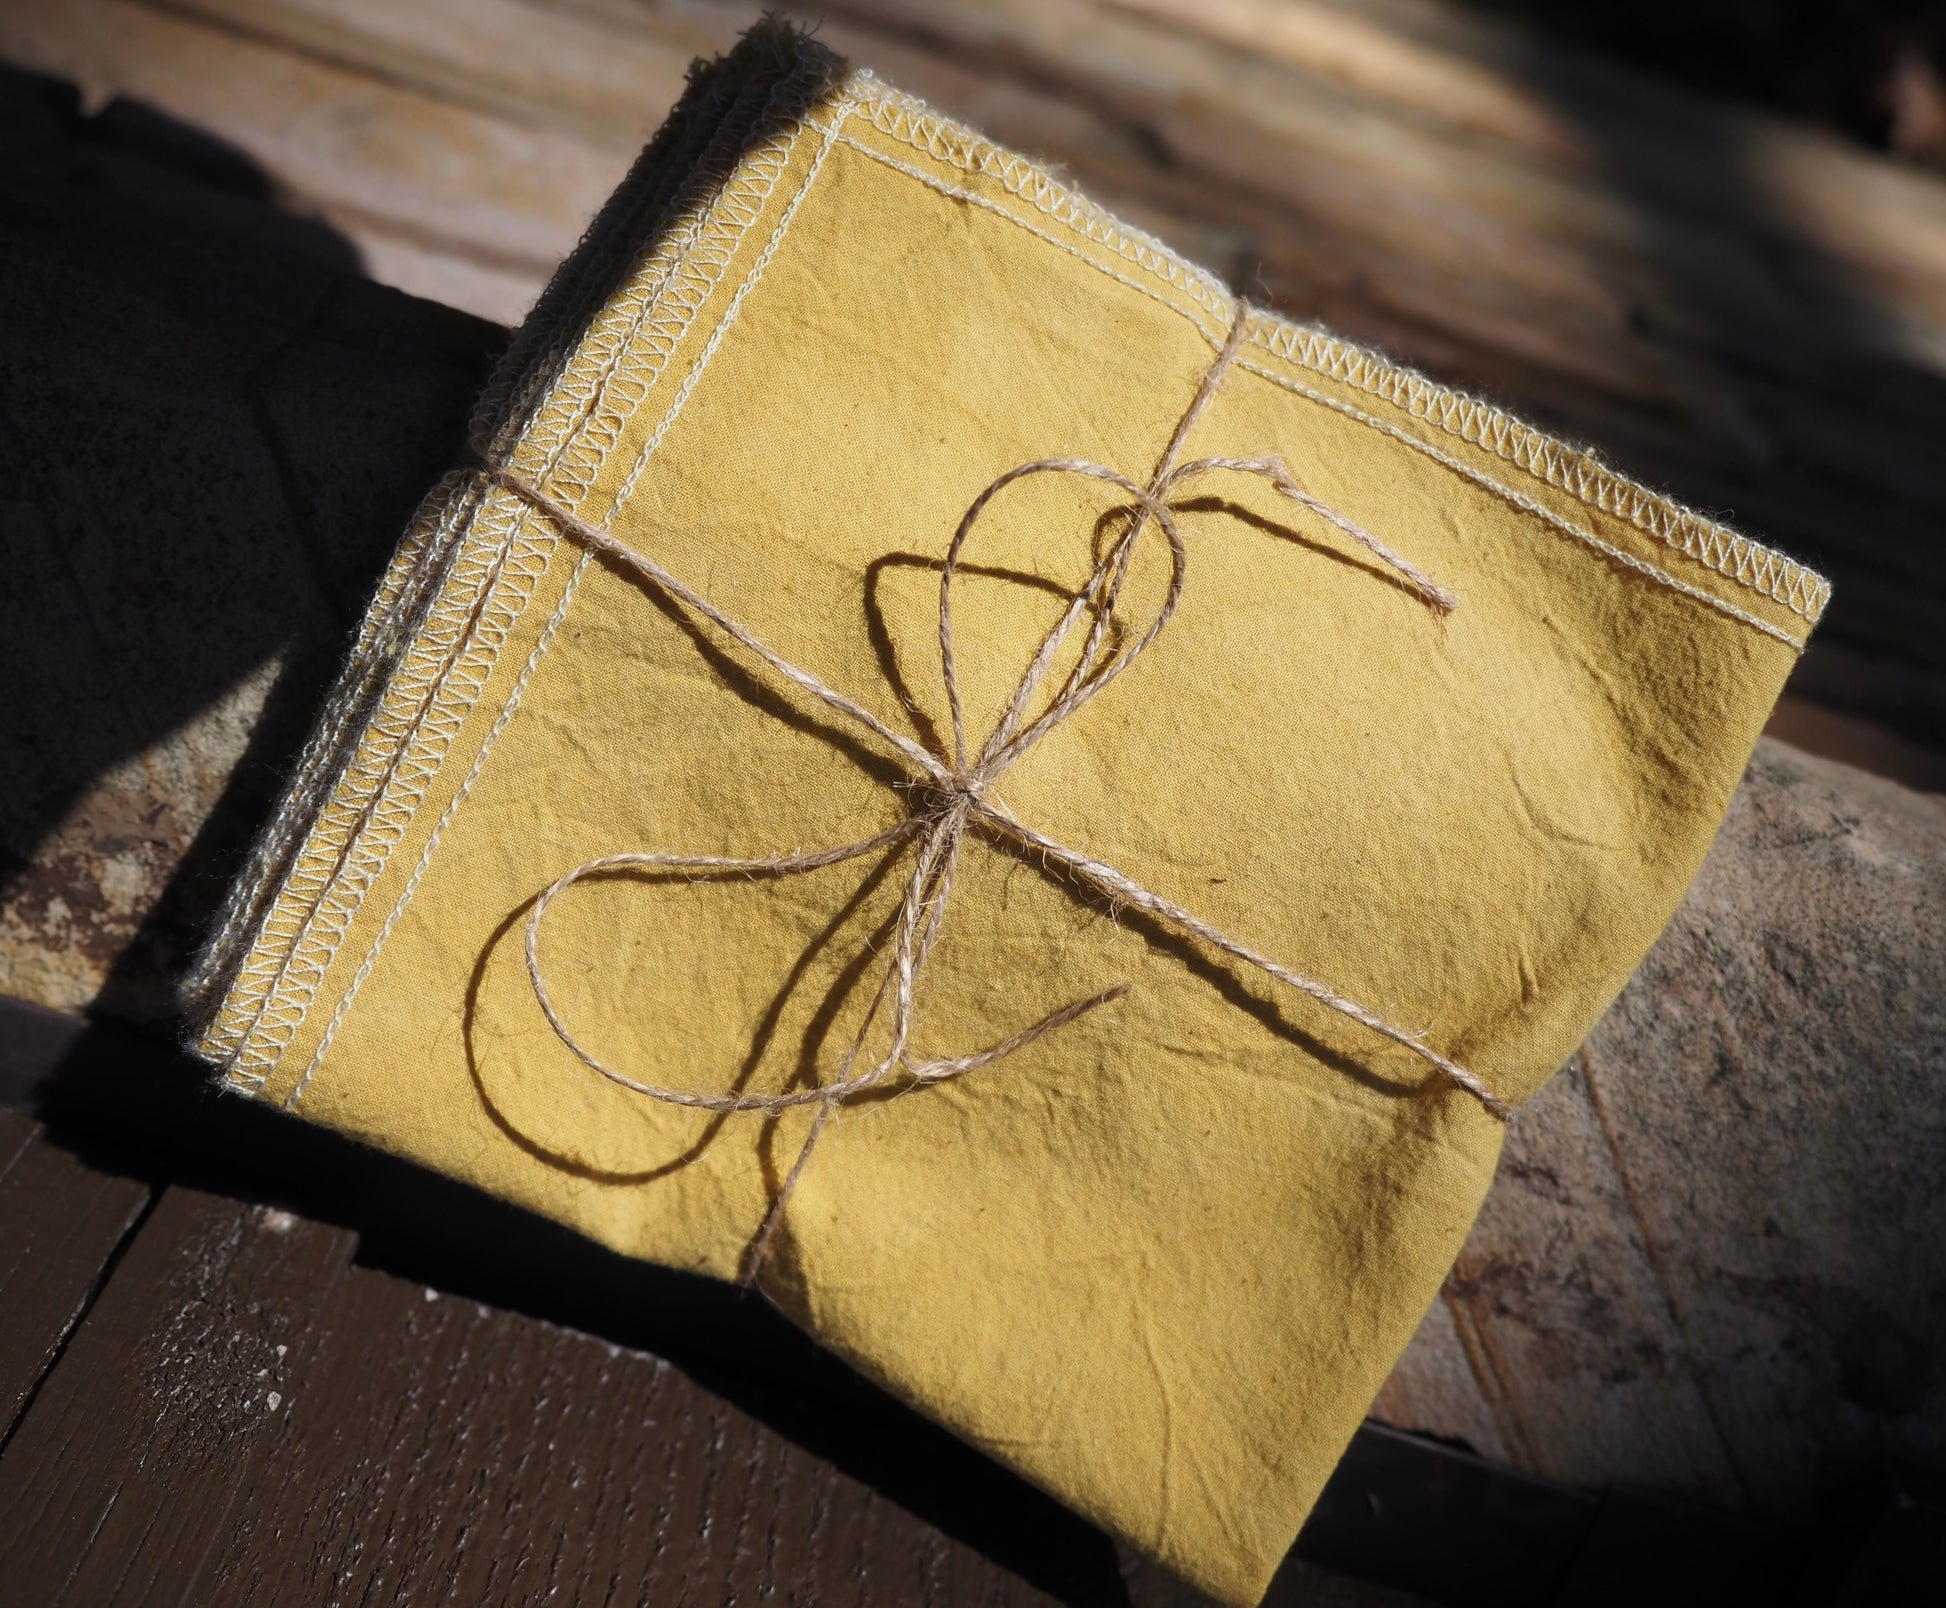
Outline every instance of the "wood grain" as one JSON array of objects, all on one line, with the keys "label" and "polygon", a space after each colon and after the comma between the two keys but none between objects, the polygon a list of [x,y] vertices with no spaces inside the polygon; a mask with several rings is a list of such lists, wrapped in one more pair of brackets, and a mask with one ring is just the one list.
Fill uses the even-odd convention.
[{"label": "wood grain", "polygon": [[[76,1090],[52,1146],[1,1122],[0,1385],[33,1403],[0,1457],[0,1577],[81,1600],[304,1601],[506,1600],[754,1597],[1011,1602],[1032,1588],[969,1544],[1028,1568],[995,1534],[1042,1522],[1030,1496],[935,1469],[954,1455],[760,1326],[724,1321],[649,1269],[620,1274],[502,1209],[401,1177],[355,1147],[290,1157],[271,1133],[196,1106],[169,1123],[200,1135],[188,1173],[160,1169],[132,1130],[109,1146],[139,1177],[188,1176],[214,1193],[172,1188],[94,1294],[143,1185],[79,1162],[143,1095]],[[826,37],[1013,143],[1062,160],[1106,199],[1263,294],[1542,413],[1711,506],[1766,510],[1836,554],[1851,646],[1806,659],[1825,696],[1905,717],[1927,705],[1937,597],[1937,187],[1819,141],[1534,56],[1435,7],[1081,0],[976,8],[944,0],[847,0]],[[446,464],[494,330],[340,274],[259,198],[136,190],[165,169],[128,145],[126,118],[90,135],[73,184],[38,190],[9,174],[0,434],[32,483],[0,515],[28,584],[0,599],[10,641],[46,648],[8,681],[5,848],[0,968],[43,998],[149,1012],[308,719],[318,683],[414,498]],[[1829,774],[1816,797],[1746,791],[1734,853],[1761,856],[1765,909],[1735,906],[1745,861],[1729,858],[1601,1036],[1603,1110],[1572,1076],[1545,1095],[1443,1303],[1381,1405],[1392,1416],[1542,1472],[1801,1508],[1822,1451],[1938,1447],[1938,1404],[1906,1405],[1934,1344],[1909,1276],[1930,1245],[1932,1124],[1921,1063],[1886,1046],[1927,1043],[1926,856],[1878,840],[1920,806]],[[70,51],[99,95],[136,87],[116,51],[159,39],[142,72],[214,73],[194,102],[302,201],[305,170],[255,127],[263,99],[221,93],[224,71],[295,87],[280,141],[352,107],[377,132],[326,146],[334,218],[361,246],[528,295],[538,268],[492,235],[561,221],[528,175],[475,240],[464,207],[415,235],[416,185],[469,184],[557,147],[609,161],[635,138],[620,80],[577,107],[572,83],[604,45],[641,70],[729,35],[747,7],[498,0],[470,42],[415,8],[186,0],[172,7],[10,7],[0,37]],[[1800,1133],[1747,1109],[1755,1089],[1788,1106],[1805,1080],[1861,1095]],[[485,78],[534,17],[583,41],[543,69]],[[311,1193],[318,1222],[357,1223],[365,1267],[345,1234],[238,1203]],[[451,167],[378,174],[400,138],[459,151]],[[1765,1013],[1853,970],[1882,992]],[[1040,1580],[1077,1599],[1082,1566]]]},{"label": "wood grain", "polygon": [[[237,139],[303,206],[356,238],[366,233],[502,273],[514,293],[483,313],[513,323],[627,168],[628,155],[557,130],[481,113],[435,93],[361,72],[230,29],[215,28],[159,8],[117,0],[14,0],[0,19],[0,53],[79,82],[97,95],[124,94],[160,106],[172,116]],[[437,282],[400,287],[436,295]]]},{"label": "wood grain", "polygon": [[[66,1159],[45,1206],[58,1220],[103,1180],[130,1171],[178,1178],[139,1229],[0,1456],[0,1498],[39,1502],[0,1526],[0,1579],[31,1603],[137,1600],[159,1604],[781,1602],[902,1605],[1055,1601],[1108,1608],[1208,1608],[1074,1517],[873,1389],[758,1302],[724,1286],[623,1259],[510,1206],[243,1101],[213,1100],[162,1045],[98,1028],[82,1031],[44,1093],[45,1135],[0,1123],[0,1157],[25,1154],[28,1138]],[[1625,1578],[1639,1599],[1696,1577],[1714,1604],[1809,1557],[1801,1538],[1695,1505],[1571,1489],[1368,1424],[1265,1599],[1274,1608],[1414,1608],[1425,1603],[1603,1602],[1604,1582]],[[1546,1370],[1570,1336],[1583,1372],[1602,1363],[1599,1334],[1530,1299],[1523,1335],[1503,1282],[1472,1315],[1521,1371]],[[1566,1293],[1586,1274],[1586,1247],[1567,1247]],[[1573,1434],[1513,1401],[1545,1435]]]},{"label": "wood grain", "polygon": [[29,1604],[190,1602],[252,1482],[257,1452],[279,1423],[291,1377],[306,1363],[317,1316],[333,1295],[351,1248],[348,1236],[266,1209],[172,1188],[164,1195],[46,1381],[0,1462],[0,1570],[13,1600]]},{"label": "wood grain", "polygon": [[356,1269],[328,1317],[323,1360],[296,1392],[264,1480],[255,1486],[202,1601],[214,1605],[323,1601],[331,1600],[413,1603],[840,1601],[864,1604],[1029,1604],[1049,1599],[698,1387],[660,1359],[371,1272]]},{"label": "wood grain", "polygon": [[1375,1410],[1390,1422],[1459,1438],[1555,1481],[1622,1485],[1798,1520],[1828,1491],[1890,1455],[1931,1467],[1946,1459],[1946,1394],[1937,1386],[1946,1349],[1946,1129],[1937,1076],[1946,1054],[1946,802],[1765,742],[1760,744],[1701,871],[1673,920],[1573,1062],[1528,1104],[1511,1127],[1498,1178],[1448,1280],[1438,1316],[1405,1351]]},{"label": "wood grain", "polygon": [[[172,1177],[48,1371],[43,1336],[9,1320],[19,1285],[0,1280],[0,1378],[39,1368],[45,1377],[12,1440],[0,1440],[0,1602],[241,1604],[813,1601],[900,1604],[1122,1603],[1113,1550],[1100,1533],[868,1385],[759,1302],[724,1286],[620,1258],[504,1203],[244,1101],[211,1098],[200,1072],[154,1040],[77,1022],[38,1100],[45,1129],[0,1110],[0,1206],[26,1155],[48,1156],[31,1222],[80,1220],[100,1193],[148,1193],[127,1174]],[[0,1252],[25,1226],[0,1217]],[[0,998],[0,1036],[19,1007]]]},{"label": "wood grain", "polygon": [[103,1271],[149,1201],[149,1189],[134,1181],[95,1173],[64,1152],[46,1144],[28,1119],[0,1108],[0,1445],[5,1443],[22,1411],[84,1312]]},{"label": "wood grain", "polygon": [[[130,128],[76,130],[46,104],[49,137],[0,172],[6,251],[0,254],[0,441],[17,467],[0,518],[11,579],[0,598],[0,975],[9,991],[57,1006],[93,1005],[125,1019],[165,1020],[174,1013],[174,982],[305,733],[381,564],[418,499],[456,453],[467,408],[502,337],[496,328],[291,255],[268,204],[225,191],[230,211],[178,217],[164,184],[184,169],[134,145]],[[37,108],[25,93],[10,108],[16,128]]]}]

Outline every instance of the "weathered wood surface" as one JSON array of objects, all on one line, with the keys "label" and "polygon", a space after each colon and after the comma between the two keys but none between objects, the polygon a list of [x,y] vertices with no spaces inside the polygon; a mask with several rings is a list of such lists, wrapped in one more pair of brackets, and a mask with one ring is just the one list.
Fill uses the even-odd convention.
[{"label": "weathered wood surface", "polygon": [[[1516,1125],[1508,1167],[1449,1290],[1379,1407],[1392,1421],[1457,1437],[1512,1465],[1583,1484],[1622,1480],[1724,1502],[1800,1511],[1824,1480],[1883,1445],[1946,1458],[1946,1397],[1925,1381],[1946,1354],[1931,1258],[1946,1239],[1927,1177],[1946,1176],[1938,1135],[1945,969],[1938,918],[1946,861],[1935,824],[1946,805],[1766,746],[1691,901],[1587,1053]],[[377,566],[422,488],[446,466],[498,329],[198,226],[186,231],[73,164],[51,178],[18,177],[0,193],[8,240],[0,286],[16,316],[0,326],[0,419],[21,472],[1,508],[15,567],[33,580],[0,596],[12,700],[0,719],[11,748],[0,789],[11,868],[0,891],[0,981],[6,990],[133,1020],[166,1021],[172,976],[265,807]],[[1845,1091],[1802,1132],[1808,1091]],[[1683,1193],[1690,1169],[1719,1179],[1701,1198]]]},{"label": "weathered wood surface", "polygon": [[253,1477],[256,1453],[275,1433],[292,1374],[304,1365],[349,1246],[345,1236],[276,1213],[182,1190],[168,1190],[39,1391],[0,1463],[0,1552],[10,1593],[27,1603],[195,1600],[182,1586],[205,1578]]},{"label": "weathered wood surface", "polygon": [[[1946,608],[1936,542],[1946,498],[1946,184],[1806,131],[1648,83],[1431,0],[844,0],[797,7],[835,47],[1012,144],[1065,166],[1089,190],[1260,298],[1507,403],[1833,573],[1835,604],[1795,690],[1902,730],[1849,749],[1940,788],[1937,732],[1946,728]],[[341,230],[380,279],[512,322],[673,99],[690,55],[722,48],[760,9],[745,0],[16,0],[0,14],[0,54],[77,80],[93,98],[129,95],[220,134],[259,161],[293,201]],[[1824,722],[1795,721],[1798,740],[1843,739]]]},{"label": "weathered wood surface", "polygon": [[1760,746],[1711,854],[1674,921],[1574,1062],[1518,1115],[1496,1185],[1439,1302],[1376,1408],[1387,1421],[1461,1438],[1490,1456],[1567,1482],[1619,1482],[1767,1513],[1804,1513],[1828,1484],[1887,1453],[1946,1463],[1946,802],[1766,742]]},{"label": "weathered wood surface", "polygon": [[77,139],[47,86],[17,85],[4,96],[15,154],[0,175],[0,442],[14,468],[0,500],[0,685],[0,989],[44,1002],[158,1021],[172,1013],[171,981],[302,739],[376,574],[419,498],[458,451],[465,412],[504,336],[498,327],[385,290],[294,250],[278,212],[243,191],[193,177],[207,150],[120,122]]},{"label": "weathered wood surface", "polygon": [[[452,457],[464,408],[503,336],[494,326],[390,297],[341,272],[352,262],[346,240],[274,206],[267,180],[234,152],[124,102],[87,119],[49,83],[0,81],[0,145],[16,172],[41,176],[39,198],[19,190],[0,276],[13,315],[0,329],[0,435],[21,472],[0,504],[0,536],[18,584],[0,593],[0,666],[13,693],[0,715],[0,987],[48,1003],[156,1020],[169,1012],[168,983],[276,782],[275,766],[304,728],[371,574],[425,486]],[[1834,751],[1946,788],[1946,762],[1879,729],[1800,703],[1785,729]],[[318,8],[344,25],[384,12],[394,32],[425,27],[415,7]],[[532,10],[526,0],[500,0],[476,51]],[[984,76],[996,115],[1025,95]],[[95,15],[89,3],[45,14],[49,29]],[[425,39],[422,54],[458,48],[451,30]],[[0,13],[0,35],[39,14]],[[201,60],[190,40],[178,51],[185,74]],[[227,67],[203,63],[219,90]],[[156,26],[189,26],[171,11]]]},{"label": "weathered wood surface", "polygon": [[[0,1154],[52,1156],[34,1211],[0,1223],[0,1268],[48,1264],[85,1294],[52,1348],[40,1325],[0,1320],[0,1379],[28,1378],[27,1410],[0,1418],[0,1602],[42,1604],[585,1603],[983,1605],[1050,1602],[1123,1608],[1179,1608],[1180,1589],[1138,1568],[1132,1586],[1103,1535],[864,1382],[745,1292],[627,1260],[462,1186],[243,1102],[211,1097],[200,1068],[128,1030],[99,1025],[83,1030],[40,1095],[41,1126],[0,1107]],[[1501,1475],[1451,1453],[1395,1438],[1376,1446],[1338,1504],[1356,1514],[1347,1561],[1362,1562],[1373,1498],[1453,1468],[1488,1494]],[[1421,1599],[1292,1557],[1267,1601],[1283,1608],[1424,1608]],[[1530,1515],[1524,1534],[1564,1560],[1583,1556],[1599,1503],[1563,1492]],[[1474,1601],[1493,1581],[1476,1558],[1446,1567],[1438,1514],[1415,1535],[1381,1537]],[[81,1242],[70,1226],[107,1193],[133,1205],[120,1229]],[[1498,1608],[1544,1607],[1561,1571],[1525,1570],[1530,1587]],[[0,997],[0,1039],[7,1038],[34,1009]]]}]

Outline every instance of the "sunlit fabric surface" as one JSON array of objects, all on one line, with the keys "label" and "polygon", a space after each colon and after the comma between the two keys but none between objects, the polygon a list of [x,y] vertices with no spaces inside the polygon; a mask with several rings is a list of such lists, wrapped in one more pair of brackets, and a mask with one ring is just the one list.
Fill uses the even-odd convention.
[{"label": "sunlit fabric surface", "polygon": [[[1567,1058],[1662,928],[1694,872],[1826,591],[1821,579],[1498,414],[1318,332],[1252,313],[1239,356],[1186,445],[1188,456],[1280,454],[1301,483],[1460,598],[1443,617],[1331,526],[1242,475],[1179,490],[1189,574],[1181,610],[1140,662],[1007,772],[998,794],[1018,817],[1413,1032],[1517,1104]],[[844,1105],[797,1185],[762,1277],[770,1298],[865,1374],[1224,1601],[1254,1602],[1448,1268],[1493,1174],[1501,1127],[1413,1056],[1254,973],[1093,899],[1045,864],[970,837],[918,1005],[916,1053],[958,1056],[1121,981],[1127,996],[965,1079]],[[476,421],[477,451],[642,551],[816,676],[929,743],[943,728],[936,589],[946,540],[980,488],[1023,460],[1072,454],[1145,481],[1237,312],[1228,289],[1015,158],[778,28],[706,71],[518,338]],[[520,955],[532,897],[583,860],[635,850],[760,857],[858,839],[901,818],[912,773],[697,618],[596,556],[507,489],[460,470],[434,493],[399,549],[336,694],[204,964],[205,1051],[231,1086],[517,1201],[631,1255],[731,1278],[813,1116],[720,1117],[643,1100],[574,1060],[540,1015]],[[548,911],[548,987],[593,1054],[649,1084],[762,1092],[832,1077],[875,985],[907,863],[895,853],[782,880],[590,879]],[[976,742],[1123,514],[1110,487],[1048,475],[1010,487],[980,523],[954,603],[960,682]],[[1130,576],[1125,612],[1143,620],[1167,579],[1163,547],[1149,543]]]}]

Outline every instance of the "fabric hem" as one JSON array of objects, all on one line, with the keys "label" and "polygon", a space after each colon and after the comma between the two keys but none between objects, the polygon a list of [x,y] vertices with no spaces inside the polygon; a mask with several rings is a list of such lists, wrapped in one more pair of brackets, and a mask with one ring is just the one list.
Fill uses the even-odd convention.
[{"label": "fabric hem", "polygon": [[[513,498],[486,493],[464,476],[449,476],[428,499],[387,572],[324,717],[184,993],[205,1022],[194,1047],[234,1088],[259,1092],[296,1031],[361,901],[418,810],[560,539]],[[514,341],[474,414],[475,450],[512,459],[570,506],[577,504],[762,211],[812,110],[839,78],[835,57],[812,45],[776,58],[777,74],[723,87],[720,69],[699,72],[672,139],[653,142]],[[603,284],[605,267],[634,289],[597,314],[589,283]],[[644,238],[668,230],[643,270],[630,271]]]},{"label": "fabric hem", "polygon": [[[1726,579],[1781,605],[1814,626],[1831,595],[1828,579],[1794,559],[1680,504],[1498,408],[1323,330],[1256,308],[1248,335],[1250,343],[1273,357],[1383,400],[1419,422],[1505,461],[1527,475],[1601,513],[1616,517]],[[982,135],[862,72],[857,74],[862,112],[877,131],[953,168],[992,179],[1023,203],[1187,296],[1216,322],[1214,328],[1178,307],[1211,343],[1219,344],[1237,303],[1226,285],[1155,238],[1125,224],[1029,159],[993,144]]]}]

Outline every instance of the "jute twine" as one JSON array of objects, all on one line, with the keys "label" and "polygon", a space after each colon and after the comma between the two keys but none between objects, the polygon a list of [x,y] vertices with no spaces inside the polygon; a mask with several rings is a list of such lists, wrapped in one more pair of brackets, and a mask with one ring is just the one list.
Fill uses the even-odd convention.
[{"label": "jute twine", "polygon": [[[1074,1001],[984,1049],[954,1057],[921,1058],[911,1050],[918,982],[938,940],[968,830],[1028,851],[1113,906],[1133,909],[1261,972],[1421,1059],[1503,1122],[1510,1111],[1473,1073],[1329,986],[1293,971],[1121,873],[1018,821],[993,793],[998,782],[1025,754],[1128,669],[1169,625],[1184,592],[1187,552],[1168,499],[1184,482],[1221,471],[1259,476],[1292,502],[1322,518],[1397,574],[1412,594],[1443,615],[1457,600],[1397,553],[1299,486],[1278,456],[1180,458],[1184,442],[1209,403],[1238,350],[1248,312],[1243,304],[1146,487],[1103,465],[1061,456],[1025,462],[996,478],[968,506],[945,553],[939,595],[939,645],[951,727],[951,753],[934,752],[769,648],[756,634],[651,559],[586,521],[504,467],[483,468],[486,479],[521,498],[569,534],[705,619],[808,695],[889,747],[913,766],[912,807],[901,822],[857,841],[814,851],[754,858],[633,851],[589,859],[539,893],[525,926],[525,962],[533,994],[553,1032],[578,1060],[617,1085],[659,1102],[724,1114],[778,1114],[804,1105],[817,1108],[808,1133],[743,1260],[742,1281],[754,1284],[778,1225],[827,1121],[838,1106],[897,1077],[908,1087],[940,1082],[987,1068],[1126,994],[1122,984]],[[602,1062],[577,1039],[550,994],[540,955],[541,926],[554,900],[587,877],[629,870],[777,878],[799,875],[911,843],[915,849],[888,958],[875,995],[830,1082],[778,1094],[717,1094],[648,1084]],[[1107,483],[1130,500],[1132,515],[1031,658],[991,736],[970,754],[958,681],[952,620],[952,589],[967,536],[993,499],[1014,482],[1042,474],[1076,475]],[[1143,631],[1117,650],[1109,643],[1110,626],[1137,544],[1153,522],[1168,546],[1171,570],[1165,595]],[[1028,712],[1063,646],[1085,617],[1090,622],[1076,662],[1037,716]],[[868,1058],[864,1044],[889,1000],[888,1043]]]}]

